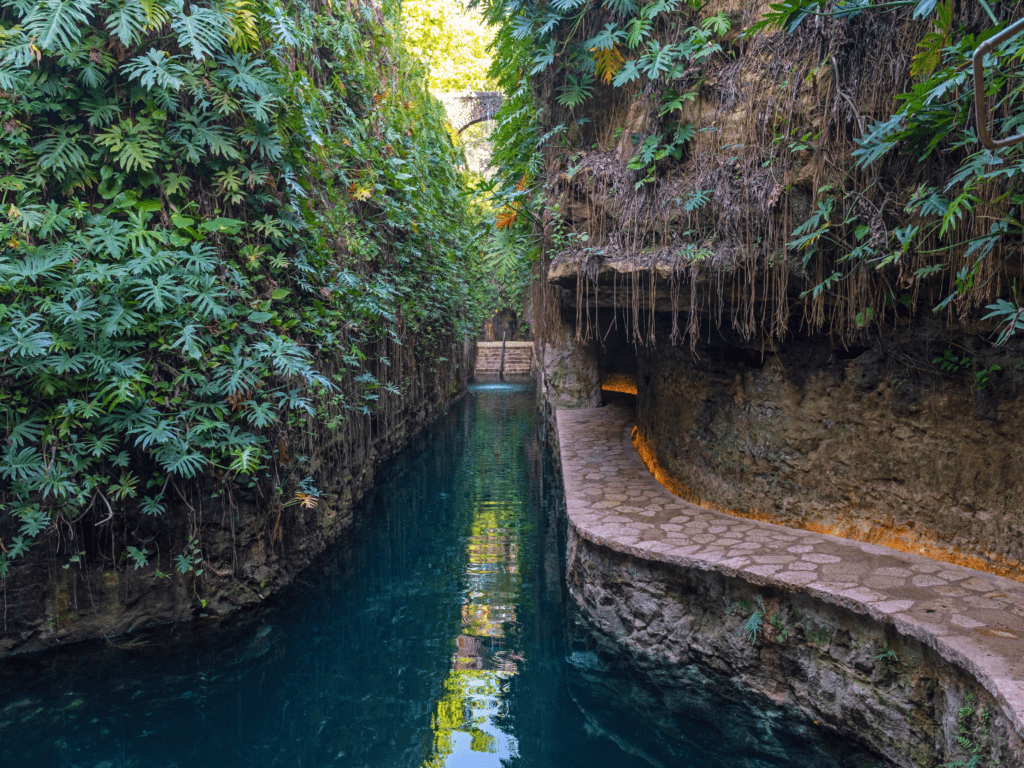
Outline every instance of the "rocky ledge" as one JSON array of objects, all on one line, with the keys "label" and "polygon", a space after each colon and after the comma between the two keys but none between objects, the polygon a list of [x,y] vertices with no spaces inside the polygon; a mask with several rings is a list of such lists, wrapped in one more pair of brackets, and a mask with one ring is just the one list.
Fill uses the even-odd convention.
[{"label": "rocky ledge", "polygon": [[683,680],[695,663],[724,674],[749,695],[862,741],[895,766],[936,766],[981,756],[981,763],[1024,765],[1024,583],[882,547],[744,519],[702,508],[670,494],[647,470],[629,439],[636,418],[630,407],[611,405],[602,408],[556,412],[569,523],[569,576],[572,593],[589,618],[635,658],[637,664],[662,676],[675,667]]}]

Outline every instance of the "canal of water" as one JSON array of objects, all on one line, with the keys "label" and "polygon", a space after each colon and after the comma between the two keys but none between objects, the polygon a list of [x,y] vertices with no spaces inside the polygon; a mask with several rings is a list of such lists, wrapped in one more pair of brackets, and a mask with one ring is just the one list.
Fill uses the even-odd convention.
[{"label": "canal of water", "polygon": [[[478,385],[378,475],[378,483],[358,511],[353,532],[267,607],[218,624],[158,628],[136,639],[84,645],[0,662],[0,765],[40,768],[200,768],[344,766],[354,768],[638,768],[642,766],[878,766],[853,746],[813,737],[805,726],[780,727],[778,713],[749,717],[747,708],[722,709],[717,721],[656,703],[679,698],[637,679],[572,614],[564,591],[562,490],[538,438],[534,390],[522,384]],[[656,702],[649,712],[639,711],[636,701]],[[704,695],[698,689],[681,698],[698,702]]]}]

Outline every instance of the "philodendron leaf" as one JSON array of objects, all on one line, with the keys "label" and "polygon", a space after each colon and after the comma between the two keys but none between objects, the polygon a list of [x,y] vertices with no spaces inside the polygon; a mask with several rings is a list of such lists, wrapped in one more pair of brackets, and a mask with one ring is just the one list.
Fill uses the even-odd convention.
[{"label": "philodendron leaf", "polygon": [[230,218],[218,217],[212,220],[204,222],[200,225],[203,230],[210,232],[216,232],[228,234],[235,234],[244,226],[244,221]]},{"label": "philodendron leaf", "polygon": [[144,199],[137,202],[134,207],[141,212],[155,212],[160,211],[162,207],[159,200],[149,199]]}]

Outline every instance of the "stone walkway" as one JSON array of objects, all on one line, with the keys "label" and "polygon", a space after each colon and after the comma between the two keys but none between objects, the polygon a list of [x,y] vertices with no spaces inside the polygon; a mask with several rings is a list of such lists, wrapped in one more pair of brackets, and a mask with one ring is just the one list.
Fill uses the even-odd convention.
[{"label": "stone walkway", "polygon": [[699,507],[672,494],[649,473],[633,446],[629,436],[636,419],[631,409],[618,404],[597,409],[557,411],[557,419],[569,520],[582,538],[642,558],[685,567],[718,571],[761,585],[772,585],[793,592],[802,592],[894,625],[900,633],[914,637],[973,675],[999,701],[1018,734],[1024,739],[1024,583],[878,546],[739,518]]}]

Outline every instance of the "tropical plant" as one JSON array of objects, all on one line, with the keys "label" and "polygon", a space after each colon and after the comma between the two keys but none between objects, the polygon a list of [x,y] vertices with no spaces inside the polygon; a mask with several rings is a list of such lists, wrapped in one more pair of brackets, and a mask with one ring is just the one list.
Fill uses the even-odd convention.
[{"label": "tropical plant", "polygon": [[[544,175],[564,168],[566,134],[608,153],[607,142],[596,126],[607,127],[607,104],[645,98],[651,106],[642,134],[614,135],[620,146],[631,140],[634,199],[630,223],[620,223],[615,247],[638,259],[658,248],[682,272],[695,266],[684,254],[696,242],[715,244],[723,227],[716,214],[732,181],[738,189],[765,188],[761,208],[725,224],[736,229],[731,257],[711,260],[699,267],[724,273],[760,292],[772,284],[775,297],[764,303],[749,295],[729,320],[742,335],[785,336],[795,324],[852,338],[876,326],[931,309],[949,322],[988,321],[993,343],[1004,343],[1024,326],[1014,280],[1020,266],[1022,144],[990,150],[979,146],[973,120],[974,87],[969,64],[975,47],[1005,28],[1013,7],[1006,3],[955,4],[930,0],[870,3],[839,0],[787,0],[773,5],[744,32],[746,49],[760,44],[766,72],[774,52],[802,49],[799,70],[773,84],[778,90],[749,109],[768,109],[768,119],[735,144],[721,145],[710,135],[721,126],[699,124],[692,106],[710,76],[720,79],[736,50],[731,30],[740,14],[713,13],[698,0],[608,0],[602,3],[484,0],[487,19],[497,26],[494,73],[512,97],[499,117],[496,158],[501,161],[500,200],[521,202],[517,227],[535,228],[553,199],[566,199],[565,179]],[[1019,134],[1024,105],[1024,36],[1001,43],[985,60],[986,86],[996,137]],[[839,35],[885,37],[893,59],[881,91],[892,88],[896,101],[850,97],[849,58],[839,60],[840,49],[811,43],[825,27]],[[802,125],[771,106],[826,82],[837,106],[821,123]],[[810,215],[791,209],[792,175],[808,154],[831,158],[827,175],[812,188]],[[717,189],[697,172],[688,173],[679,196],[679,168],[691,162],[719,173]],[[593,259],[616,237],[590,238],[590,253],[572,252],[573,259]],[[609,194],[604,188],[584,190],[586,174],[572,175],[576,197]],[[802,314],[792,313],[790,278],[799,279]],[[513,187],[526,173],[532,186],[516,198]],[[896,50],[910,53],[903,72],[896,65]],[[712,311],[720,297],[694,299]],[[875,14],[892,14],[892,22],[871,24]],[[691,316],[688,332],[693,343],[699,325]],[[535,93],[545,93],[546,104],[534,102]],[[736,168],[730,180],[721,168]],[[889,41],[897,24],[900,40]],[[900,184],[915,190],[903,196]]]},{"label": "tropical plant", "polygon": [[[358,447],[377,421],[402,408],[403,398],[447,391],[455,346],[479,323],[482,299],[476,221],[464,204],[460,154],[447,137],[441,107],[426,91],[423,68],[407,56],[394,32],[397,11],[362,0],[345,8],[246,0],[186,4],[179,0],[4,0],[0,5],[0,495],[0,576],[35,543],[58,529],[73,533],[60,547],[78,553],[74,532],[82,526],[164,515],[181,501],[188,485],[278,488],[277,505],[297,488],[315,498],[314,483],[288,447],[323,429],[354,423],[349,440]],[[176,562],[197,570],[201,559],[194,518]],[[137,568],[147,562],[144,548],[126,550]]]}]

